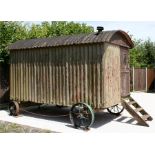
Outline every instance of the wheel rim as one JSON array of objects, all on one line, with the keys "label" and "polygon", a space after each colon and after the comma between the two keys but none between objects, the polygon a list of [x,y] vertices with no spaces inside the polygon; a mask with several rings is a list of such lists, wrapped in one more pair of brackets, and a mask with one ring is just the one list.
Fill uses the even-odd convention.
[{"label": "wheel rim", "polygon": [[118,105],[113,106],[109,108],[107,108],[108,112],[115,115],[119,115],[124,109],[124,107],[120,105],[116,104]]},{"label": "wheel rim", "polygon": [[80,127],[87,128],[91,126],[93,124],[94,120],[94,113],[92,109],[88,104],[84,103],[78,103],[74,105],[73,105],[70,111],[70,119],[72,123],[75,127]]},{"label": "wheel rim", "polygon": [[19,104],[17,102],[13,101],[14,102],[10,102],[9,107],[10,115],[15,116],[17,116],[19,113]]}]

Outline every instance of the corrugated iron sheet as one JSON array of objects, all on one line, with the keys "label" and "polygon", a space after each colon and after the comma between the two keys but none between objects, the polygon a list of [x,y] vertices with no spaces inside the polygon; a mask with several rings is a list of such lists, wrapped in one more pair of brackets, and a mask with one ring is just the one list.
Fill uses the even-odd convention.
[{"label": "corrugated iron sheet", "polygon": [[9,48],[10,50],[25,49],[37,48],[50,47],[58,46],[73,45],[83,44],[96,43],[110,42],[113,36],[117,33],[121,34],[127,41],[130,48],[134,47],[133,46],[133,43],[127,33],[123,32],[125,31],[117,30],[119,31],[106,31],[100,32],[97,36],[96,33],[86,34],[75,35],[69,36],[62,36],[50,38],[49,38],[31,39],[18,41],[9,46]]}]

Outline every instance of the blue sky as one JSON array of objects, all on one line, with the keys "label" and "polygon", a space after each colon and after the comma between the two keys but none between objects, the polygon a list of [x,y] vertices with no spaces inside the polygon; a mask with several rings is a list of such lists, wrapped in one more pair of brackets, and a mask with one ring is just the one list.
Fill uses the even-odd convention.
[{"label": "blue sky", "polygon": [[[79,21],[77,22],[84,23],[85,23],[94,27],[95,30],[97,26],[103,26],[105,31],[108,30],[116,30],[120,29],[125,31],[128,32],[129,32],[129,34],[133,35],[133,38],[145,40],[149,38],[150,38],[152,42],[153,40],[155,43],[155,21],[140,22],[118,21],[113,21],[115,22],[111,21]],[[41,22],[34,22],[39,24]],[[28,22],[29,23],[33,23],[33,22]]]},{"label": "blue sky", "polygon": [[145,40],[149,38],[153,41],[155,42],[155,21],[149,22],[131,22],[119,21],[121,22],[117,21],[113,22],[107,21],[108,22],[100,21],[91,22],[93,21],[86,21],[88,22],[84,22],[88,24],[88,25],[92,25],[96,30],[96,27],[101,25],[102,26],[104,27],[104,30],[115,30],[119,29],[123,30],[127,32],[129,32],[129,34],[133,35],[134,38],[139,39]]}]

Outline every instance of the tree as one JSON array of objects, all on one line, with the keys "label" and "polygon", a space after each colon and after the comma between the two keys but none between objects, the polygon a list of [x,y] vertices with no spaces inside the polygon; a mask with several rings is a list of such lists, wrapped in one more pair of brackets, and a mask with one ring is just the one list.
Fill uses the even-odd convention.
[{"label": "tree", "polygon": [[149,39],[145,41],[139,40],[134,40],[135,47],[134,48],[130,50],[130,66],[139,67],[155,67],[155,43],[153,42]]},{"label": "tree", "polygon": [[142,65],[142,60],[143,62],[142,55],[142,47],[141,46],[142,40],[139,40],[133,39],[134,45],[135,45],[133,49],[130,50],[130,66],[139,67],[143,66]]},{"label": "tree", "polygon": [[[13,43],[18,40],[29,39],[36,38],[51,37],[55,36],[68,35],[84,33],[89,33],[94,32],[94,31],[93,27],[87,25],[83,23],[83,24],[72,22],[61,21],[57,22],[58,21],[47,22],[43,22],[39,24],[33,24],[29,26],[29,25],[24,24],[24,22],[16,22],[0,21],[0,62],[4,62],[7,63],[9,59],[9,55],[8,50],[7,48],[9,44]],[[134,48],[130,50],[130,66],[139,67],[155,67],[155,43],[153,42],[149,39],[145,41],[134,39],[133,38],[135,46]]]},{"label": "tree", "polygon": [[144,50],[143,55],[144,64],[148,67],[155,67],[155,43],[151,42],[151,41],[149,38],[148,40],[144,42],[143,46]]},{"label": "tree", "polygon": [[0,21],[0,62],[8,62],[9,58],[8,50],[7,49],[8,45],[16,41],[21,39],[25,39],[27,37],[27,33],[26,26],[21,24],[23,23],[21,22],[14,22]]},{"label": "tree", "polygon": [[54,21],[52,22],[42,22],[40,25],[32,24],[31,28],[28,34],[29,38],[36,38],[49,37],[65,35],[69,35],[83,33],[87,33],[94,32],[94,31],[93,27],[89,26],[88,26],[85,24],[81,24],[73,22],[59,21],[60,22]]}]

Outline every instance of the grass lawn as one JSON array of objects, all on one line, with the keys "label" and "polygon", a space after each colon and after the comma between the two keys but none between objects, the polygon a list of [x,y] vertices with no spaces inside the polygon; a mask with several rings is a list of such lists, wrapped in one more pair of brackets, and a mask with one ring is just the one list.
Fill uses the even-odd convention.
[{"label": "grass lawn", "polygon": [[17,125],[19,124],[12,123],[1,121],[0,122],[0,133],[51,133],[51,131],[49,130],[45,130],[31,127],[22,125]]}]

